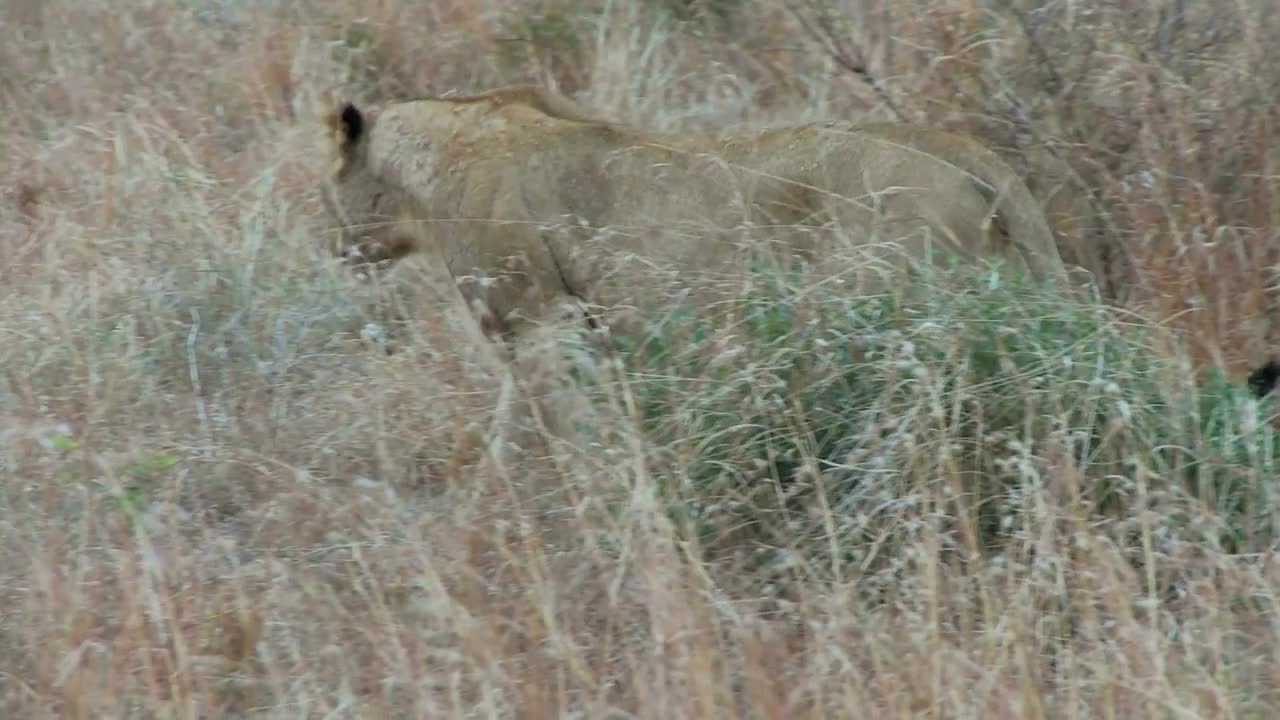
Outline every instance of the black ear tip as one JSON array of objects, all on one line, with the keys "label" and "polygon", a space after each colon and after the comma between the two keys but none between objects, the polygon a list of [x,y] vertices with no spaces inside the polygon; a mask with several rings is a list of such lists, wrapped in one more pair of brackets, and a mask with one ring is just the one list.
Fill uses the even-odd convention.
[{"label": "black ear tip", "polygon": [[349,102],[344,104],[340,114],[340,117],[345,138],[349,142],[354,142],[359,139],[363,131],[364,120],[360,110],[353,104]]},{"label": "black ear tip", "polygon": [[1248,387],[1256,397],[1262,397],[1272,391],[1280,380],[1280,361],[1271,360],[1251,372],[1247,380]]}]

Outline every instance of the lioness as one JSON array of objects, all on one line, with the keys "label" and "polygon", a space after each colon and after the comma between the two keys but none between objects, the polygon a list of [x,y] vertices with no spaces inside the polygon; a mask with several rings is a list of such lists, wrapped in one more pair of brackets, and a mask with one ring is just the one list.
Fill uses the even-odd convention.
[{"label": "lioness", "polygon": [[521,85],[463,97],[416,99],[367,110],[345,102],[328,114],[334,165],[323,197],[341,227],[340,253],[357,263],[393,260],[412,252],[429,251],[455,277],[469,301],[479,300],[499,328],[512,333],[567,295],[602,309],[662,298],[663,291],[684,288],[700,294],[718,284],[698,275],[730,272],[745,245],[733,228],[770,226],[766,234],[785,260],[796,256],[822,268],[835,242],[869,245],[873,240],[897,242],[898,264],[935,248],[969,259],[1000,258],[1041,278],[1063,282],[1066,272],[1046,219],[1022,180],[993,152],[969,138],[926,128],[884,124],[844,127],[833,124],[811,124],[763,130],[660,135],[593,117],[564,97],[535,86]]},{"label": "lioness", "polygon": [[[683,289],[701,304],[734,281],[752,235],[762,235],[782,263],[808,261],[810,276],[846,273],[835,251],[893,241],[873,259],[896,267],[935,248],[969,259],[999,258],[1042,279],[1065,284],[1066,272],[1047,221],[1022,180],[994,153],[971,139],[924,128],[881,124],[859,127],[813,124],[762,130],[657,134],[592,116],[564,97],[528,84],[462,97],[417,99],[368,109],[341,102],[326,111],[332,167],[322,197],[340,227],[338,253],[356,263],[383,263],[422,251],[450,276],[469,307],[482,310],[485,330],[516,340],[538,321],[560,313],[567,298],[581,302],[610,328],[618,323],[606,311],[661,302]],[[875,283],[875,277],[862,274],[855,281]]]}]

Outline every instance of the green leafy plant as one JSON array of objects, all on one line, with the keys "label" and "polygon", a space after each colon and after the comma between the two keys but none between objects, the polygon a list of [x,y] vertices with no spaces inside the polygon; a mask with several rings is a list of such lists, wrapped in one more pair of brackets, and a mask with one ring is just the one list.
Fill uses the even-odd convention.
[{"label": "green leafy plant", "polygon": [[1259,418],[1257,404],[1221,377],[1194,385],[1175,359],[1155,351],[1152,328],[1118,321],[1102,306],[1072,304],[1016,279],[952,269],[947,285],[919,282],[920,293],[855,297],[800,287],[798,282],[757,268],[754,291],[729,312],[715,316],[686,309],[656,319],[647,335],[621,339],[648,432],[678,460],[665,467],[673,510],[712,544],[728,527],[765,526],[766,516],[802,518],[816,506],[830,507],[846,558],[860,561],[863,547],[897,520],[884,509],[948,499],[955,517],[969,517],[982,547],[995,548],[1023,526],[1023,498],[1069,466],[1085,480],[1079,496],[1091,517],[1118,518],[1145,508],[1136,487],[1154,486],[1156,496],[1210,502],[1224,520],[1213,541],[1238,549],[1257,539],[1266,505],[1265,470],[1275,467],[1274,433]]}]

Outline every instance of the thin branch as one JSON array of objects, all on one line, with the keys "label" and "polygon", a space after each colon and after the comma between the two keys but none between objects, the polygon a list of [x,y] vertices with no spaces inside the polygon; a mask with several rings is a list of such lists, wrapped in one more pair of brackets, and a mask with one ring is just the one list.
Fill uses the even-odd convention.
[{"label": "thin branch", "polygon": [[810,38],[822,46],[828,57],[844,70],[857,76],[870,86],[898,120],[906,122],[907,118],[883,83],[869,71],[862,51],[847,40],[843,40],[836,28],[836,20],[829,8],[816,0],[804,2],[809,12],[805,11],[797,0],[787,0],[786,8]]}]

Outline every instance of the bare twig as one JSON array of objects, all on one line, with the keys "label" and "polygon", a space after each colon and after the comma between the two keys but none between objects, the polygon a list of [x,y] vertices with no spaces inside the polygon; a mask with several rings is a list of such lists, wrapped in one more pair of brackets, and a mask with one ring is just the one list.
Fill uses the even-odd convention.
[{"label": "bare twig", "polygon": [[869,71],[863,52],[837,30],[835,15],[828,6],[815,0],[787,0],[786,8],[810,38],[820,44],[830,59],[843,69],[857,76],[869,85],[898,120],[904,121],[908,119],[883,82]]}]

